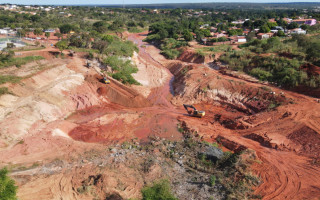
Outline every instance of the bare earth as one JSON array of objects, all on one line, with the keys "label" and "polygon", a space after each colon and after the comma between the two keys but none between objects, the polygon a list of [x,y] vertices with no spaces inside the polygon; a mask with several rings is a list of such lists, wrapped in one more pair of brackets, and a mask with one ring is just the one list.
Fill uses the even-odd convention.
[{"label": "bare earth", "polygon": [[[252,169],[262,180],[262,184],[255,189],[255,193],[262,195],[264,199],[318,199],[320,195],[320,134],[320,104],[310,97],[299,94],[225,75],[204,64],[190,63],[190,53],[187,53],[188,59],[183,57],[172,61],[166,60],[155,47],[142,42],[144,34],[129,34],[128,38],[139,46],[139,54],[135,54],[133,60],[140,71],[133,76],[142,84],[138,86],[126,86],[112,79],[109,86],[99,82],[100,77],[95,70],[84,67],[85,59],[80,55],[63,59],[53,58],[48,52],[54,49],[48,49],[27,53],[35,55],[46,55],[48,60],[29,64],[20,68],[11,67],[0,71],[5,74],[13,74],[24,78],[19,84],[5,84],[12,93],[0,96],[0,164],[14,169],[11,175],[16,181],[19,187],[18,193],[19,199],[32,199],[36,196],[40,199],[92,199],[77,190],[84,179],[98,173],[102,174],[98,180],[103,180],[100,184],[104,191],[120,193],[124,198],[140,198],[140,191],[143,184],[172,173],[167,169],[155,167],[146,175],[137,172],[134,167],[143,156],[132,154],[122,159],[130,159],[129,165],[122,164],[114,155],[113,150],[102,159],[101,152],[126,141],[147,141],[149,137],[158,137],[173,140],[180,140],[182,136],[177,130],[177,124],[184,123],[191,129],[196,130],[202,139],[210,142],[219,139],[228,150],[236,151],[240,147],[254,150],[259,161],[252,165]],[[203,119],[189,117],[183,108],[182,103],[193,104],[200,110],[206,110],[206,115]],[[273,104],[280,104],[276,109],[271,109]],[[93,159],[88,161],[88,155]]]}]

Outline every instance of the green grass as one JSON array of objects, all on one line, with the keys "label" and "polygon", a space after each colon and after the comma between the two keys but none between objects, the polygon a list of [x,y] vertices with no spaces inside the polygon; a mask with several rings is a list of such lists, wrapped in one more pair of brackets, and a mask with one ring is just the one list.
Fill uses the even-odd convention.
[{"label": "green grass", "polygon": [[146,29],[134,27],[129,27],[128,30],[128,32],[133,33],[139,33],[145,31]]},{"label": "green grass", "polygon": [[45,49],[47,47],[39,46],[41,47],[28,48],[26,48],[31,46],[26,46],[24,47],[18,48],[13,50],[14,52],[27,51],[33,51]]},{"label": "green grass", "polygon": [[8,82],[13,83],[17,83],[23,78],[19,77],[10,75],[0,75],[0,84],[3,84]]},{"label": "green grass", "polygon": [[31,62],[39,60],[45,59],[44,57],[40,56],[27,56],[25,57],[20,57],[12,58],[5,62],[0,62],[0,68],[3,68],[12,66],[16,65],[14,66],[21,67],[19,66],[24,65],[30,62]]},{"label": "green grass", "polygon": [[147,186],[143,188],[141,192],[142,192],[143,200],[177,200],[177,199],[172,193],[170,183],[168,180],[161,180],[157,182],[150,186]]},{"label": "green grass", "polygon": [[218,46],[207,47],[203,47],[201,50],[208,52],[227,52],[230,47],[229,45],[216,45]]},{"label": "green grass", "polygon": [[69,49],[74,51],[76,52],[80,52],[95,53],[99,53],[99,51],[95,49],[82,48],[70,47]]},{"label": "green grass", "polygon": [[7,87],[1,87],[0,90],[0,96],[5,94],[9,94],[10,93]]}]

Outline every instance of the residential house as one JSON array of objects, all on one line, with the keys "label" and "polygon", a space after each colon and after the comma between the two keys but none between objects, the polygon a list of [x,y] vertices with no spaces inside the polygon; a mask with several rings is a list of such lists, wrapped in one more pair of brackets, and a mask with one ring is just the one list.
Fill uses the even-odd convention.
[{"label": "residential house", "polygon": [[276,33],[281,30],[281,31],[285,32],[284,31],[283,27],[279,26],[276,26],[272,28],[271,31],[272,33]]},{"label": "residential house", "polygon": [[246,43],[247,41],[245,36],[237,36],[236,40],[234,41],[237,43]]},{"label": "residential house", "polygon": [[2,29],[0,29],[0,34],[3,35],[7,35],[8,34],[8,30]]},{"label": "residential house", "polygon": [[233,21],[230,23],[235,24],[243,24],[245,22],[242,20],[236,20],[238,21]]},{"label": "residential house", "polygon": [[223,33],[213,33],[212,35],[214,38],[227,37],[227,35]]},{"label": "residential house", "polygon": [[257,36],[258,39],[262,40],[263,39],[267,39],[272,37],[273,35],[273,33],[258,33]]},{"label": "residential house", "polygon": [[304,24],[312,26],[316,24],[317,22],[317,20],[315,19],[295,19],[297,20],[292,20],[292,22],[295,22],[300,25]]},{"label": "residential house", "polygon": [[306,30],[304,30],[300,28],[298,28],[291,30],[290,33],[293,34],[306,34]]}]

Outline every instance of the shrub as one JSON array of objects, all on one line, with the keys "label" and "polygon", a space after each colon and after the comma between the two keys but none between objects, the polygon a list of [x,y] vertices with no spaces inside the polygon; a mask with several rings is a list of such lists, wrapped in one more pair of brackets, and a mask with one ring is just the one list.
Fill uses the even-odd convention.
[{"label": "shrub", "polygon": [[210,177],[210,182],[209,183],[211,187],[215,185],[216,181],[216,176],[212,175]]},{"label": "shrub", "polygon": [[163,54],[166,58],[171,59],[175,59],[180,55],[180,51],[179,51],[175,49],[167,49],[162,51],[161,50],[161,54]]},{"label": "shrub", "polygon": [[138,71],[138,68],[131,64],[130,60],[122,59],[117,56],[110,56],[104,60],[104,63],[110,66],[115,73],[113,74],[112,75],[113,78],[122,82],[123,83],[134,84],[139,85],[140,83],[135,80],[132,76],[132,75],[130,74],[135,73]]},{"label": "shrub", "polygon": [[142,189],[142,192],[143,200],[178,200],[172,193],[169,181],[167,180],[161,180],[151,185],[153,186],[147,186]]},{"label": "shrub", "polygon": [[272,74],[271,73],[260,68],[256,68],[252,69],[249,73],[251,75],[258,78],[260,80],[264,81],[269,80],[272,76]]},{"label": "shrub", "polygon": [[17,187],[15,186],[15,182],[11,178],[7,176],[8,172],[9,171],[5,168],[4,168],[0,170],[0,199],[3,200],[16,200],[16,193]]},{"label": "shrub", "polygon": [[6,94],[10,93],[7,87],[1,87],[0,90],[0,96]]}]

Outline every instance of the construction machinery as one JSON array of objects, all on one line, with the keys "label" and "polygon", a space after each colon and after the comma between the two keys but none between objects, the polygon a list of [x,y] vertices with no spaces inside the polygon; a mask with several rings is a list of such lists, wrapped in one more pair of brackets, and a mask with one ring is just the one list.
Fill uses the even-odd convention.
[{"label": "construction machinery", "polygon": [[[198,111],[194,106],[190,105],[183,104],[184,107],[190,116],[197,117],[201,118],[205,116],[205,111]],[[193,110],[190,110],[191,109]]]},{"label": "construction machinery", "polygon": [[108,78],[104,77],[103,80],[105,84],[110,84],[110,80]]}]

